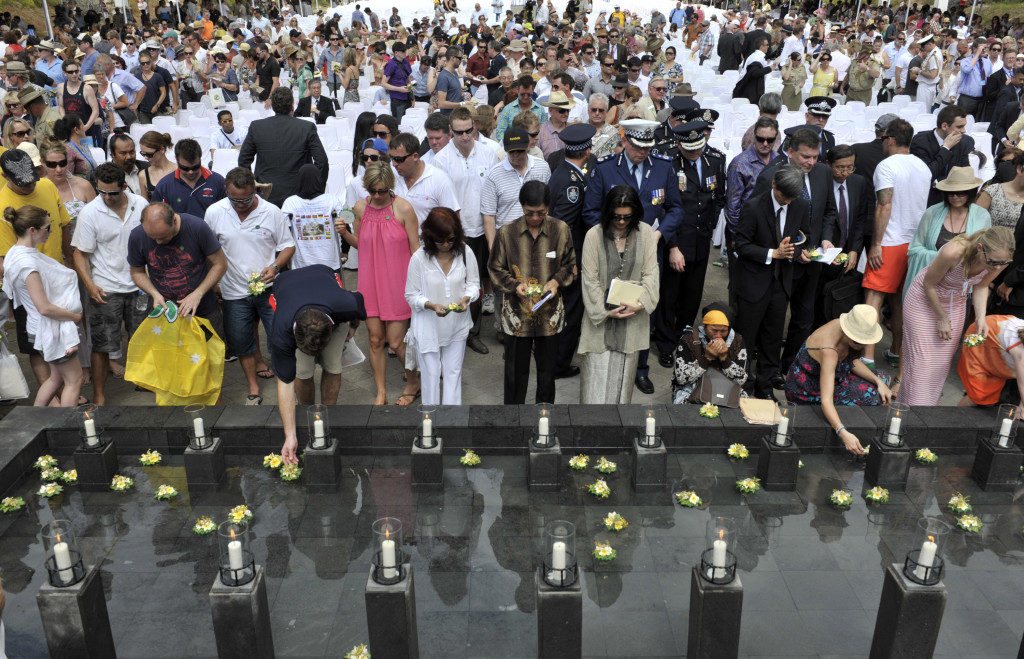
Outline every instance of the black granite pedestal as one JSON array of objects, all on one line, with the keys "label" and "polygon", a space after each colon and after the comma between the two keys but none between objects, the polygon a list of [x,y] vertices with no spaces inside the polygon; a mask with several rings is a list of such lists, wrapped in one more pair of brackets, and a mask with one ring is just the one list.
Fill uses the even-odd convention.
[{"label": "black granite pedestal", "polygon": [[198,449],[187,447],[184,452],[184,461],[187,483],[190,491],[199,491],[216,489],[218,485],[224,481],[226,468],[223,443],[219,437],[214,437],[209,447]]},{"label": "black granite pedestal", "polygon": [[778,445],[774,432],[761,437],[760,451],[758,457],[757,476],[761,481],[763,489],[771,491],[794,491],[796,487],[801,451],[791,439],[787,439],[787,445]]},{"label": "black granite pedestal", "polygon": [[37,593],[37,602],[49,651],[51,656],[86,659],[115,659],[116,655],[102,583],[96,566],[87,566],[85,577],[76,585],[65,587],[53,587],[47,579]]},{"label": "black granite pedestal", "polygon": [[307,486],[312,492],[327,492],[336,490],[341,474],[341,457],[338,447],[338,443],[334,438],[326,439],[327,444],[325,448],[313,448],[308,445],[303,454],[303,461],[304,465],[303,472]]},{"label": "black granite pedestal", "polygon": [[999,446],[997,437],[995,442],[982,439],[978,444],[971,475],[981,488],[986,491],[1015,491],[1020,475],[1020,469],[1024,456],[1024,452],[1011,443],[1008,447]]},{"label": "black granite pedestal", "polygon": [[392,585],[382,585],[373,580],[373,568],[368,576],[365,589],[365,605],[369,638],[370,655],[398,659],[415,659],[419,657],[419,648],[416,615],[414,582],[412,565],[407,563],[401,566],[406,576],[399,582]]},{"label": "black granite pedestal", "polygon": [[222,582],[219,572],[210,590],[209,596],[218,656],[242,659],[272,659],[275,655],[272,635],[266,584],[262,566],[255,565],[255,578],[241,586],[227,586]]},{"label": "black granite pedestal", "polygon": [[443,440],[438,436],[434,436],[431,448],[422,447],[422,440],[419,436],[414,440],[412,450],[412,486],[414,491],[435,490],[441,488],[443,483]]},{"label": "black granite pedestal", "polygon": [[549,435],[546,439],[546,444],[542,445],[538,444],[536,435],[529,443],[528,468],[528,486],[531,491],[556,491],[559,486],[559,478],[561,458],[562,453],[557,436]]},{"label": "black granite pedestal", "polygon": [[900,563],[887,566],[875,627],[870,654],[871,659],[931,657],[934,653],[947,597],[945,586],[941,582],[932,586],[917,585],[904,577]]},{"label": "black granite pedestal", "polygon": [[571,586],[563,587],[553,587],[543,579],[543,567],[538,567],[535,576],[537,598],[538,646],[540,659],[580,658],[582,654],[582,580],[578,577]]},{"label": "black granite pedestal", "polygon": [[104,491],[109,490],[113,477],[117,474],[118,466],[116,450],[112,441],[108,441],[97,449],[90,449],[82,447],[77,448],[74,453],[74,461],[78,474],[78,484],[80,489],[84,491]]},{"label": "black granite pedestal", "polygon": [[906,489],[907,478],[911,456],[911,449],[903,442],[897,445],[890,444],[886,440],[887,436],[886,432],[881,432],[871,440],[864,478],[866,483],[872,486],[879,486],[891,490],[902,491]]},{"label": "black granite pedestal", "polygon": [[646,447],[641,445],[641,435],[636,435],[633,440],[634,457],[631,481],[635,492],[654,492],[662,490],[666,486],[667,476],[667,450],[663,442],[659,440],[655,447]]},{"label": "black granite pedestal", "polygon": [[699,566],[694,566],[691,575],[691,582],[687,658],[692,659],[725,659],[738,656],[743,596],[743,587],[738,573],[733,581],[727,584],[714,584],[701,577]]}]

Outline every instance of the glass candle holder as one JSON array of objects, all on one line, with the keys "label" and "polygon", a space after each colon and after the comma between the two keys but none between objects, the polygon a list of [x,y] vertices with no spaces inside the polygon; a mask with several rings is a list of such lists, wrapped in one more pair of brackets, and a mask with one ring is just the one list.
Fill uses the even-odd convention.
[{"label": "glass candle holder", "polygon": [[398,583],[405,578],[405,571],[403,565],[406,559],[403,548],[403,538],[402,523],[400,519],[392,517],[385,517],[374,521],[372,525],[374,544],[372,579],[378,583],[384,585],[390,585]]},{"label": "glass candle holder", "polygon": [[657,448],[661,443],[661,423],[659,423],[657,412],[657,407],[652,405],[644,406],[644,417],[643,426],[640,431],[638,443],[643,447],[648,448]]},{"label": "glass candle holder", "polygon": [[902,446],[904,442],[903,438],[905,433],[904,421],[905,421],[910,409],[908,405],[894,401],[889,405],[889,413],[883,429],[882,442],[892,446]]},{"label": "glass candle holder", "polygon": [[45,555],[45,563],[50,584],[55,587],[69,587],[79,582],[85,577],[85,568],[73,528],[68,520],[55,520],[44,527],[42,535]]},{"label": "glass candle holder", "polygon": [[575,526],[570,522],[563,520],[555,520],[545,524],[543,539],[543,570],[545,582],[554,587],[569,587],[577,580],[577,562],[575,548]]},{"label": "glass candle holder", "polygon": [[98,450],[103,447],[106,443],[102,436],[104,431],[98,424],[97,414],[101,408],[93,404],[85,404],[77,407],[76,412],[79,422],[81,441],[82,448],[88,450]]},{"label": "glass candle holder", "polygon": [[248,525],[235,524],[229,520],[221,523],[218,528],[218,541],[219,549],[218,560],[221,580],[225,586],[242,586],[253,580],[255,576],[255,563],[250,544],[250,534]]},{"label": "glass candle holder", "polygon": [[1009,404],[1001,404],[998,409],[997,424],[997,429],[993,435],[993,442],[1003,448],[1008,448],[1014,445],[1017,433],[1019,429],[1019,422],[1016,411],[1017,406]]},{"label": "glass candle holder", "polygon": [[797,409],[797,405],[787,401],[779,404],[779,416],[772,441],[779,446],[788,446],[792,444],[792,440],[795,427],[795,418]]},{"label": "glass candle holder", "polygon": [[309,443],[308,444],[309,448],[316,450],[320,450],[328,448],[331,444],[330,435],[330,430],[327,407],[321,404],[316,404],[308,406],[306,414],[307,419]]},{"label": "glass candle holder", "polygon": [[944,564],[942,556],[949,533],[952,527],[944,519],[937,517],[924,517],[917,522],[918,530],[915,536],[912,546],[920,548],[911,550],[906,557],[903,571],[906,578],[919,585],[935,585],[941,580]]},{"label": "glass candle holder", "polygon": [[420,448],[427,449],[433,448],[436,442],[436,430],[435,426],[436,418],[436,411],[437,407],[433,405],[421,405],[419,408],[421,416],[417,434],[417,443]]},{"label": "glass candle holder", "polygon": [[702,553],[700,572],[702,578],[714,584],[726,584],[732,582],[735,578],[737,562],[735,554],[731,549],[736,541],[736,520],[728,517],[712,517],[706,524],[706,550]]},{"label": "glass candle holder", "polygon": [[556,429],[553,418],[553,405],[545,403],[536,406],[538,410],[538,419],[536,429],[534,435],[534,443],[539,447],[546,447],[552,445],[557,437]]},{"label": "glass candle holder", "polygon": [[184,410],[187,420],[187,432],[189,439],[189,445],[191,449],[198,450],[209,448],[212,444],[212,438],[206,427],[204,416],[203,416],[206,406],[199,404],[185,406]]}]

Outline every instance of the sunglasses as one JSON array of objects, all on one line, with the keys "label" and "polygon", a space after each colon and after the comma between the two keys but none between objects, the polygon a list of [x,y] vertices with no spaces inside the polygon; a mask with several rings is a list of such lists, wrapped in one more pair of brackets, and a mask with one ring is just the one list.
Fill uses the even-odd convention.
[{"label": "sunglasses", "polygon": [[650,89],[654,91],[665,91],[666,89],[666,87],[651,87]]},{"label": "sunglasses", "polygon": [[374,155],[364,154],[360,156],[362,162],[366,163],[367,162],[377,162],[381,159],[381,155]]},{"label": "sunglasses", "polygon": [[53,169],[64,167],[66,167],[68,163],[67,159],[57,161],[44,161],[45,167]]},{"label": "sunglasses", "polygon": [[765,144],[773,143],[777,138],[777,136],[771,137],[767,137],[759,136],[755,135],[755,140],[760,143]]},{"label": "sunglasses", "polygon": [[391,189],[368,189],[367,192],[371,195],[387,195],[391,193]]},{"label": "sunglasses", "polygon": [[227,197],[230,203],[234,205],[243,206],[247,205],[252,202],[256,195],[254,194],[242,199]]},{"label": "sunglasses", "polygon": [[149,65],[151,62],[147,60],[148,61],[144,61],[140,60],[140,65],[145,66],[145,65]]},{"label": "sunglasses", "polygon": [[194,54],[193,51],[183,51],[183,55],[185,55],[189,56]]},{"label": "sunglasses", "polygon": [[79,69],[74,69],[72,70],[67,70],[64,72],[68,75],[76,74],[79,73]]},{"label": "sunglasses", "polygon": [[638,68],[630,68],[629,71],[631,73],[638,73],[642,70]]},{"label": "sunglasses", "polygon": [[454,245],[456,242],[456,238],[453,236],[449,236],[451,237],[435,241],[439,245]]},{"label": "sunglasses", "polygon": [[139,153],[142,156],[147,159],[151,159],[152,158],[156,155],[157,151],[149,152],[144,151],[140,150]]},{"label": "sunglasses", "polygon": [[983,244],[982,246],[982,250],[985,255],[985,260],[987,265],[994,266],[1003,266],[1010,265],[1013,261],[997,261],[991,260],[987,258],[987,250]]},{"label": "sunglasses", "polygon": [[391,155],[392,161],[398,164],[404,163],[407,159],[413,155],[418,155],[416,154],[408,154],[404,156],[399,156]]},{"label": "sunglasses", "polygon": [[540,133],[540,131],[536,131],[538,132],[528,132],[529,137],[534,138],[538,137]]},{"label": "sunglasses", "polygon": [[106,196],[114,197],[120,195],[123,189],[119,189],[111,191],[101,190],[103,189],[97,189],[97,193]]},{"label": "sunglasses", "polygon": [[388,131],[374,131],[373,134],[375,137],[382,138],[388,137],[391,133]]},{"label": "sunglasses", "polygon": [[633,218],[633,214],[622,214],[614,213],[612,218],[617,221],[624,221],[628,222]]},{"label": "sunglasses", "polygon": [[52,228],[52,223],[48,223],[45,227],[40,227],[35,229],[41,232],[50,232]]},{"label": "sunglasses", "polygon": [[183,172],[190,172],[199,171],[202,167],[201,163],[193,166],[186,166],[179,164],[178,169]]},{"label": "sunglasses", "polygon": [[607,109],[603,108],[590,108],[589,111],[593,113],[602,113],[607,112]]},{"label": "sunglasses", "polygon": [[12,131],[11,135],[15,136],[20,137],[26,137],[32,133],[32,129],[26,129],[28,130],[18,131]]},{"label": "sunglasses", "polygon": [[474,129],[475,128],[470,128],[462,130],[458,130],[453,128],[452,131],[454,135],[467,135],[472,133]]}]

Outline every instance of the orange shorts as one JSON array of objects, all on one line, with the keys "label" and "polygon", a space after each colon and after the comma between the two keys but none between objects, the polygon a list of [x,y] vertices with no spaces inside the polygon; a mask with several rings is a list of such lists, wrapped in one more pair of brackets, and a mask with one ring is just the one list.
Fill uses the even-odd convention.
[{"label": "orange shorts", "polygon": [[888,294],[895,293],[902,289],[908,271],[909,249],[909,244],[892,246],[881,246],[883,265],[877,270],[872,270],[870,265],[866,266],[862,284],[864,288]]}]

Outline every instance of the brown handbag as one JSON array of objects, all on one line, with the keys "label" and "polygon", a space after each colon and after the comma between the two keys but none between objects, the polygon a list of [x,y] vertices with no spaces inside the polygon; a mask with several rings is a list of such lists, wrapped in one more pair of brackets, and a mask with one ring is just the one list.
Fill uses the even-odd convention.
[{"label": "brown handbag", "polygon": [[702,377],[698,386],[698,397],[701,403],[710,403],[720,407],[739,408],[741,387],[724,375],[720,369],[712,367],[707,369]]}]

